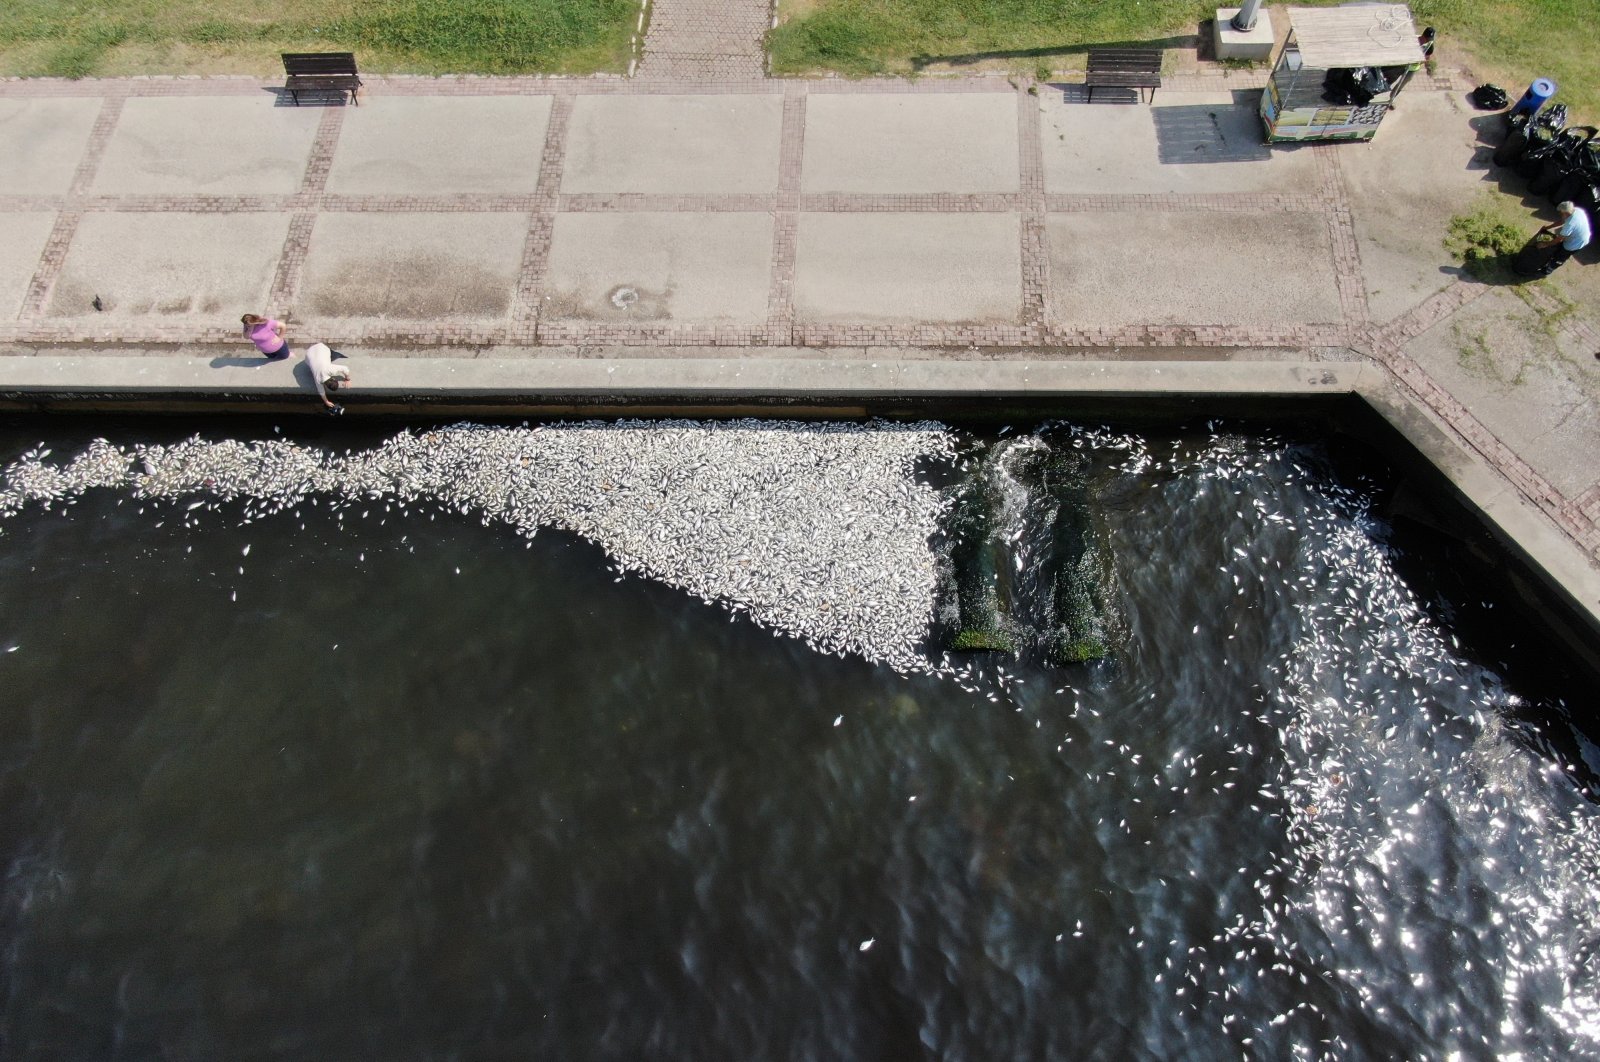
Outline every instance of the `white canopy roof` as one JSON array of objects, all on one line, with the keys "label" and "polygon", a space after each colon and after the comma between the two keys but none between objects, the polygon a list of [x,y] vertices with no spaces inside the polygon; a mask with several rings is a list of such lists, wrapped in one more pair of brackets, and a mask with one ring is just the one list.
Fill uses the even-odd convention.
[{"label": "white canopy roof", "polygon": [[1330,8],[1288,8],[1295,40],[1305,66],[1316,69],[1331,69],[1370,66],[1404,66],[1422,63],[1426,58],[1417,40],[1417,33],[1409,7],[1402,4],[1359,3]]}]

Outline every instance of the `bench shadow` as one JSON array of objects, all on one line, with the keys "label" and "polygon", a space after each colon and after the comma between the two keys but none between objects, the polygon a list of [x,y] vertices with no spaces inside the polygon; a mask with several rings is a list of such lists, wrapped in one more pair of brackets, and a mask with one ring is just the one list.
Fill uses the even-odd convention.
[{"label": "bench shadow", "polygon": [[1267,161],[1273,157],[1273,151],[1266,142],[1260,120],[1253,109],[1234,105],[1203,104],[1159,107],[1151,110],[1157,140],[1158,162],[1167,165]]},{"label": "bench shadow", "polygon": [[1197,35],[1181,35],[1149,40],[1100,41],[1089,43],[1045,47],[936,55],[921,54],[911,57],[912,69],[919,72],[932,65],[966,66],[989,60],[1016,59],[1037,59],[1055,56],[1082,55],[1099,48],[1192,48],[1198,45]]},{"label": "bench shadow", "polygon": [[[349,106],[348,90],[333,90],[321,91],[301,89],[298,94],[300,107],[320,107]],[[273,106],[293,108],[297,106],[294,97],[284,87],[268,86],[262,90],[275,96]]]},{"label": "bench shadow", "polygon": [[1144,102],[1141,92],[1137,88],[1096,87],[1091,95],[1088,85],[1071,83],[1056,83],[1048,87],[1061,90],[1064,104],[1139,104]]}]

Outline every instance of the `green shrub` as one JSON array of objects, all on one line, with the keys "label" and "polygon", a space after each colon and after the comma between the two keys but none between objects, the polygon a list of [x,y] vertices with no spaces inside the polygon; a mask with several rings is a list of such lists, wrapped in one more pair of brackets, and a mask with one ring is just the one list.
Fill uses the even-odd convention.
[{"label": "green shrub", "polygon": [[1502,276],[1506,266],[1504,260],[1516,254],[1526,243],[1527,234],[1509,221],[1491,205],[1485,205],[1468,214],[1456,216],[1450,220],[1445,244],[1463,263],[1468,273],[1481,279],[1494,279]]}]

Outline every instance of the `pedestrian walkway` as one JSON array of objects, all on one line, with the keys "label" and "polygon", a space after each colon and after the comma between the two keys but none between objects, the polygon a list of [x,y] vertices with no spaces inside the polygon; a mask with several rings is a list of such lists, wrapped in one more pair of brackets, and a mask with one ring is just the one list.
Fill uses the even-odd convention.
[{"label": "pedestrian walkway", "polygon": [[1256,95],[1198,76],[1164,89],[1156,106],[1085,106],[1061,88],[988,78],[904,81],[372,78],[358,107],[286,107],[270,83],[238,78],[11,82],[0,85],[0,353],[236,349],[239,314],[259,311],[289,322],[292,337],[330,338],[368,354],[564,356],[603,348],[657,358],[709,347],[750,358],[775,350],[847,358],[885,347],[917,357],[1376,361],[1446,428],[1483,455],[1590,555],[1600,556],[1599,280],[1582,256],[1552,283],[1525,290],[1487,286],[1460,274],[1441,242],[1450,216],[1470,210],[1493,175],[1474,118],[1455,93],[1415,86],[1374,144],[1265,148],[1253,110]]},{"label": "pedestrian walkway", "polygon": [[648,79],[721,82],[757,79],[765,74],[764,36],[772,24],[771,0],[655,0],[651,5],[649,24],[637,75]]}]

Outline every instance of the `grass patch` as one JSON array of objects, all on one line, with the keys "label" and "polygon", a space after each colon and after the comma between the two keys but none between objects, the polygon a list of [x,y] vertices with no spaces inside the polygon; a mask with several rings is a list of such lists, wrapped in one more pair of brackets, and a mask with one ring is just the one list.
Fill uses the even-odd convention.
[{"label": "grass patch", "polygon": [[1085,44],[1142,40],[1179,29],[1192,33],[1202,6],[1183,0],[1148,0],[1138,5],[1105,3],[1100,0],[808,0],[802,9],[786,0],[779,5],[784,22],[768,35],[774,70],[793,73],[828,70],[856,76],[888,72],[905,73],[935,61],[974,62],[986,58],[1037,58],[1080,51]]},{"label": "grass patch", "polygon": [[376,73],[574,73],[625,69],[638,8],[635,0],[294,0],[264,6],[254,0],[12,0],[0,25],[0,75],[75,77],[140,73],[250,73],[267,76],[281,73],[281,51],[354,50],[361,68]]},{"label": "grass patch", "polygon": [[1468,273],[1479,279],[1490,282],[1502,282],[1513,279],[1508,262],[1525,244],[1530,234],[1513,217],[1499,199],[1485,201],[1469,213],[1453,217],[1448,224],[1445,246],[1460,260]]},{"label": "grass patch", "polygon": [[[988,59],[1024,59],[1029,70],[1036,61],[1080,53],[1090,46],[1120,43],[1175,46],[1182,38],[1191,40],[1201,23],[1214,17],[1216,3],[1192,0],[1144,0],[1136,5],[1095,0],[779,0],[780,25],[768,35],[774,70],[790,74],[830,70],[853,76],[913,72],[935,61],[960,66]],[[1441,53],[1448,59],[1470,52],[1480,73],[1503,84],[1514,99],[1534,76],[1551,76],[1557,81],[1578,122],[1600,123],[1600,34],[1593,33],[1594,0],[1417,0],[1410,5],[1419,29],[1429,24],[1439,29]],[[1337,0],[1300,0],[1310,6],[1331,6]]]}]

